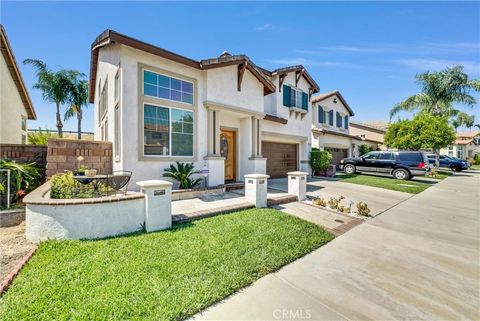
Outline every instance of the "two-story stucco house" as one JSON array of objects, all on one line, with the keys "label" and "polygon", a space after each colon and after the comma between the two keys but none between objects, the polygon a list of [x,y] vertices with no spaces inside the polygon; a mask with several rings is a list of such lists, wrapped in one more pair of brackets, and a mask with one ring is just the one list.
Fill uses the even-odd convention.
[{"label": "two-story stucco house", "polygon": [[107,29],[92,43],[90,82],[90,102],[94,103],[95,139],[113,141],[114,170],[133,170],[133,181],[160,178],[166,168],[175,161],[194,162],[196,169],[209,168],[208,186],[214,186],[229,181],[242,181],[245,174],[256,173],[266,173],[274,177],[283,176],[290,170],[308,170],[308,155],[311,143],[311,96],[319,91],[319,87],[302,66],[298,66],[269,71],[257,66],[246,55],[231,55],[226,52],[215,58],[197,61]]},{"label": "two-story stucco house", "polygon": [[334,91],[325,93],[315,96],[312,100],[313,122],[312,135],[312,148],[316,148],[328,151],[332,154],[332,164],[339,165],[341,158],[358,156],[358,146],[362,144],[362,140],[360,137],[350,134],[349,129],[350,117],[354,116],[354,113],[339,91]]},{"label": "two-story stucco house", "polygon": [[15,144],[25,144],[27,140],[27,119],[33,120],[36,119],[36,114],[31,101],[26,87],[24,83],[17,64],[11,47],[6,34],[4,27],[0,24],[0,45],[2,54],[0,60],[0,143]]}]

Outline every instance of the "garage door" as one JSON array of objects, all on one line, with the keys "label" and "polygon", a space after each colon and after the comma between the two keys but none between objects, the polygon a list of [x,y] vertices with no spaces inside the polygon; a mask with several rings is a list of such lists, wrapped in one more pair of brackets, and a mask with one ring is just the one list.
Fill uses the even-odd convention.
[{"label": "garage door", "polygon": [[266,168],[267,174],[274,178],[279,177],[283,177],[287,176],[287,172],[296,171],[298,162],[297,159],[297,144],[290,144],[270,142],[262,142],[262,152],[263,156],[267,158]]},{"label": "garage door", "polygon": [[346,158],[348,155],[348,151],[347,149],[331,148],[326,148],[324,149],[332,154],[332,160],[331,164],[333,165],[337,165],[337,167],[340,163],[341,159]]}]

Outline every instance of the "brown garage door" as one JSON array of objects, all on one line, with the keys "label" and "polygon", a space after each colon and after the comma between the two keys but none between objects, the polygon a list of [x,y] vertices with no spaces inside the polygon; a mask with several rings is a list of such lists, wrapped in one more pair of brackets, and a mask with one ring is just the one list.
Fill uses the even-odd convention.
[{"label": "brown garage door", "polygon": [[332,154],[332,160],[331,164],[333,165],[337,165],[337,167],[340,163],[341,159],[346,158],[348,154],[348,150],[346,149],[330,148],[326,148],[324,149]]},{"label": "brown garage door", "polygon": [[283,177],[287,176],[287,172],[293,171],[297,170],[297,144],[291,144],[268,142],[262,142],[262,152],[263,156],[267,158],[266,169],[267,175],[269,175],[273,178],[278,177]]}]

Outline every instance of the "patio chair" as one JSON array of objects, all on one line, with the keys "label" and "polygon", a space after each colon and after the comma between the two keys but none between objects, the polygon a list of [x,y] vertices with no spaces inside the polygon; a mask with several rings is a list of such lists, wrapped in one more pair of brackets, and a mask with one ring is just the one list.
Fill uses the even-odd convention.
[{"label": "patio chair", "polygon": [[107,175],[107,185],[117,192],[122,190],[124,187],[123,193],[126,194],[128,187],[129,182],[133,172],[129,171],[122,170],[120,171],[114,171],[113,174]]}]

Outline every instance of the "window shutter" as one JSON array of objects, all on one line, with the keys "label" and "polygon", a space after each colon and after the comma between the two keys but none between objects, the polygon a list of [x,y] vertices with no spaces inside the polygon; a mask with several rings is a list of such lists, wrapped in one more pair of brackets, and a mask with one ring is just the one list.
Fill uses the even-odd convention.
[{"label": "window shutter", "polygon": [[336,112],[336,126],[338,127],[342,127],[341,121],[341,117],[339,112]]},{"label": "window shutter", "polygon": [[291,95],[291,90],[289,86],[285,85],[283,85],[283,105],[287,107],[290,107]]},{"label": "window shutter", "polygon": [[306,93],[302,93],[302,107],[303,109],[308,111],[308,94]]},{"label": "window shutter", "polygon": [[329,125],[333,126],[334,122],[334,115],[333,110],[330,110],[329,113]]},{"label": "window shutter", "polygon": [[323,108],[320,106],[318,106],[318,122],[321,124],[325,123],[325,119],[324,118],[325,114]]},{"label": "window shutter", "polygon": [[347,116],[349,115],[345,116],[345,121],[344,128],[347,129],[349,128],[349,116]]}]

